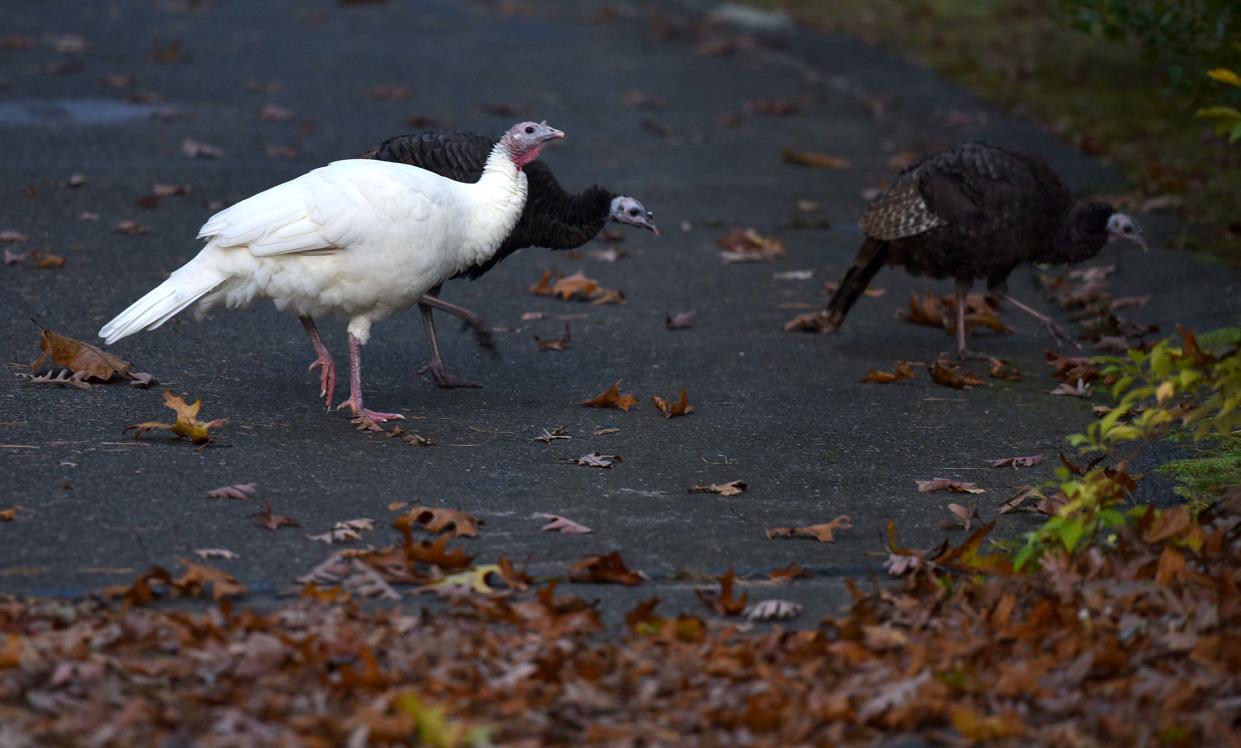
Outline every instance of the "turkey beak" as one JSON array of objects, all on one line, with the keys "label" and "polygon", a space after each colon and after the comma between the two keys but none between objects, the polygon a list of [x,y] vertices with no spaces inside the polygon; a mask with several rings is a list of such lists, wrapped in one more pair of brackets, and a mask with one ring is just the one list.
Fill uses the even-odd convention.
[{"label": "turkey beak", "polygon": [[554,128],[548,127],[539,137],[539,142],[543,143],[565,138],[567,136],[564,132]]},{"label": "turkey beak", "polygon": [[1140,246],[1144,253],[1149,253],[1149,248],[1142,233],[1139,231],[1132,240]]}]

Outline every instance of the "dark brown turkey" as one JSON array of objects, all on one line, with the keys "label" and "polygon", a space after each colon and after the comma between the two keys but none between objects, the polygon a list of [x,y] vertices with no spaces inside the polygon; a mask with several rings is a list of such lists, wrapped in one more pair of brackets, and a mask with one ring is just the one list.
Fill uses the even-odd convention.
[{"label": "dark brown turkey", "polygon": [[966,359],[965,298],[976,279],[985,279],[990,295],[1035,318],[1056,341],[1068,341],[1068,335],[1048,317],[1008,294],[1007,278],[1020,263],[1078,263],[1096,255],[1112,235],[1146,246],[1135,220],[1103,202],[1076,201],[1058,176],[1041,156],[1015,147],[974,141],[926,157],[905,169],[866,209],[859,223],[867,238],[829,302],[818,328],[826,332],[836,330],[882,265],[903,265],[910,274],[956,279],[956,329],[958,358]]}]

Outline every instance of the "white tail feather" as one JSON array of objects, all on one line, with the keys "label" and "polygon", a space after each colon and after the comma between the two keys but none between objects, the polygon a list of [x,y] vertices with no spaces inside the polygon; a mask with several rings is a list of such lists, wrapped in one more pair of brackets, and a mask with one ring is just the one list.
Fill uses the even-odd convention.
[{"label": "white tail feather", "polygon": [[98,333],[108,345],[144,329],[155,329],[208,293],[226,279],[224,273],[192,261],[173,273],[167,280],[135,302],[103,327]]}]

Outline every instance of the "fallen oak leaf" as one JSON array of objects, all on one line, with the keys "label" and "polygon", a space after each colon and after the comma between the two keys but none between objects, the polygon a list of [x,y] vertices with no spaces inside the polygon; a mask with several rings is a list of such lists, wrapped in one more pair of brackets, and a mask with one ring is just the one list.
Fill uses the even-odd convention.
[{"label": "fallen oak leaf", "polygon": [[254,497],[257,493],[258,485],[254,483],[239,483],[218,488],[207,491],[207,497],[214,499],[229,499],[242,500]]},{"label": "fallen oak leaf", "polygon": [[629,570],[617,550],[605,555],[590,556],[577,562],[568,570],[567,577],[573,583],[616,583],[628,586],[640,585],[647,578],[640,572]]},{"label": "fallen oak leaf", "polygon": [[897,361],[893,372],[880,371],[872,368],[868,370],[867,376],[860,381],[864,383],[872,382],[877,383],[890,383],[898,381],[915,379],[912,364],[907,361]]},{"label": "fallen oak leaf", "polygon": [[535,581],[533,577],[524,570],[517,570],[506,556],[500,556],[497,562],[497,573],[507,586],[515,591],[523,591],[529,588]]},{"label": "fallen oak leaf", "polygon": [[80,389],[92,389],[91,385],[66,368],[57,370],[51,370],[41,375],[36,375],[25,373],[17,373],[17,377],[25,379],[32,384],[51,384],[57,386],[69,386]]},{"label": "fallen oak leaf", "polygon": [[687,391],[683,388],[680,390],[679,399],[674,403],[653,394],[651,398],[657,410],[667,419],[688,415],[694,410],[693,406],[688,403]]},{"label": "fallen oak leaf", "polygon": [[588,534],[593,532],[593,530],[572,520],[562,516],[548,513],[534,513],[531,518],[549,520],[548,523],[541,527],[541,531],[547,531],[558,532],[564,534]]},{"label": "fallen oak leaf", "polygon": [[827,333],[836,329],[835,325],[831,324],[827,315],[823,312],[802,313],[784,324],[784,331],[801,331]]},{"label": "fallen oak leaf", "polygon": [[688,491],[692,493],[714,493],[726,496],[733,496],[741,494],[748,488],[748,484],[744,481],[740,480],[735,480],[727,483],[719,484],[697,484],[690,487]]},{"label": "fallen oak leaf", "polygon": [[1005,502],[997,509],[996,514],[1001,515],[1014,511],[1033,512],[1037,512],[1038,508],[1028,508],[1024,507],[1025,502],[1032,498],[1041,500],[1046,498],[1042,492],[1036,487],[1029,485],[1023,485],[1018,487],[1014,496]]},{"label": "fallen oak leaf", "polygon": [[93,345],[55,332],[49,329],[40,327],[39,345],[42,353],[30,365],[31,371],[37,371],[49,358],[57,365],[68,368],[81,380],[94,379],[98,381],[105,382],[118,375],[132,378],[132,364]]},{"label": "fallen oak leaf", "polygon": [[1060,383],[1057,387],[1050,391],[1050,395],[1061,396],[1066,396],[1082,398],[1088,397],[1091,393],[1091,385],[1086,383],[1083,379],[1079,379],[1074,383],[1064,382]]},{"label": "fallen oak leaf", "polygon": [[805,567],[795,562],[791,562],[785,566],[773,569],[768,572],[768,577],[772,582],[783,583],[791,581],[795,579],[813,576]]},{"label": "fallen oak leaf", "polygon": [[610,469],[614,464],[623,462],[623,458],[618,455],[608,455],[595,452],[576,458],[569,461],[582,466]]},{"label": "fallen oak leaf", "polygon": [[64,267],[68,260],[62,256],[42,250],[33,250],[28,254],[28,258],[34,263],[37,269],[56,269]]},{"label": "fallen oak leaf", "polygon": [[218,147],[197,141],[187,137],[182,141],[181,148],[183,154],[190,158],[207,158],[212,159],[224,156],[224,151]]},{"label": "fallen oak leaf", "polygon": [[967,390],[975,386],[984,385],[985,382],[969,371],[959,366],[949,364],[942,356],[929,366],[929,370],[932,380],[938,384],[956,389]]},{"label": "fallen oak leaf", "polygon": [[245,594],[248,588],[232,575],[224,571],[210,566],[194,563],[186,559],[180,559],[186,569],[183,575],[171,583],[181,596],[201,597],[207,586],[211,586],[211,598],[217,601],[230,597],[237,597]]},{"label": "fallen oak leaf", "polygon": [[368,518],[355,519],[336,522],[331,530],[318,535],[307,535],[306,537],[313,541],[331,544],[339,542],[350,542],[363,540],[360,532],[374,530],[374,521]]},{"label": "fallen oak leaf", "polygon": [[718,614],[728,616],[738,616],[746,609],[748,601],[748,593],[739,596],[734,595],[734,583],[735,579],[733,568],[731,564],[724,575],[716,578],[719,583],[719,592],[713,592],[695,589],[696,596],[709,608]]},{"label": "fallen oak leaf", "polygon": [[617,289],[612,289],[600,288],[590,299],[592,305],[606,305],[623,304],[627,302],[624,293]]},{"label": "fallen oak leaf", "polygon": [[693,326],[696,312],[692,311],[684,312],[672,314],[666,314],[665,321],[665,328],[669,330],[682,329],[687,329]]},{"label": "fallen oak leaf", "polygon": [[551,430],[544,428],[541,435],[535,437],[531,440],[540,441],[549,444],[555,440],[567,440],[571,439],[564,427],[558,427]]},{"label": "fallen oak leaf", "polygon": [[436,579],[416,590],[418,592],[432,592],[445,597],[452,597],[473,592],[485,595],[494,595],[501,591],[489,584],[489,578],[493,575],[500,579],[500,567],[496,564],[487,564],[469,568],[464,571]]},{"label": "fallen oak leaf", "polygon": [[149,234],[149,229],[145,226],[133,220],[126,219],[118,222],[114,227],[115,231],[132,236],[139,236]]},{"label": "fallen oak leaf", "polygon": [[993,468],[1008,467],[1032,467],[1041,464],[1043,458],[1041,455],[1019,456],[993,459],[988,462]]},{"label": "fallen oak leaf", "polygon": [[976,504],[970,504],[968,507],[957,503],[950,503],[948,506],[949,511],[954,515],[954,519],[941,523],[941,528],[946,529],[962,529],[966,531],[970,530],[974,520],[980,519]]},{"label": "fallen oak leaf", "polygon": [[989,375],[992,378],[1007,381],[1021,381],[1020,371],[1014,366],[1000,359],[992,357],[989,361],[990,366]]},{"label": "fallen oak leaf", "polygon": [[853,527],[850,518],[846,515],[841,515],[826,523],[800,527],[785,527],[767,528],[764,536],[768,539],[782,538],[786,539],[803,538],[813,539],[823,543],[835,543],[834,532],[842,530],[847,530]]},{"label": "fallen oak leaf", "polygon": [[571,341],[571,331],[569,322],[565,321],[564,325],[565,331],[563,337],[550,339],[545,339],[537,335],[532,336],[537,346],[538,351],[564,351]]},{"label": "fallen oak leaf", "polygon": [[411,528],[415,525],[423,525],[426,530],[434,534],[446,534],[445,538],[477,537],[482,520],[476,516],[462,510],[422,506],[413,506],[406,511],[404,515],[394,520],[394,526]]},{"label": "fallen oak leaf", "polygon": [[8,523],[13,521],[16,519],[17,513],[20,507],[15,506],[0,511],[0,521]]},{"label": "fallen oak leaf", "polygon": [[402,441],[413,446],[424,447],[431,446],[435,444],[432,440],[417,433],[405,431],[400,425],[394,427],[391,431],[384,432],[389,438],[398,438]]},{"label": "fallen oak leaf", "polygon": [[796,165],[839,170],[849,168],[851,162],[844,158],[816,152],[800,152],[785,148],[781,157],[785,163]]},{"label": "fallen oak leaf", "polygon": [[294,518],[287,516],[273,513],[270,502],[265,502],[264,508],[253,516],[257,518],[257,521],[260,526],[270,531],[274,531],[284,526],[295,527],[300,527],[300,522]]},{"label": "fallen oak leaf", "polygon": [[551,285],[551,295],[559,297],[564,300],[569,300],[576,296],[581,296],[580,300],[589,300],[600,288],[598,282],[585,276],[583,272],[579,271],[572,275],[560,278]]},{"label": "fallen oak leaf", "polygon": [[203,548],[192,551],[197,555],[205,559],[214,559],[233,560],[239,558],[239,554],[227,549],[215,548]]},{"label": "fallen oak leaf", "polygon": [[22,243],[28,241],[29,237],[25,234],[21,232],[13,230],[0,230],[0,243],[10,242],[11,243]]},{"label": "fallen oak leaf", "polygon": [[716,241],[720,256],[724,264],[744,262],[769,261],[787,256],[787,251],[782,241],[774,237],[766,237],[751,229],[742,229],[738,228]]},{"label": "fallen oak leaf", "polygon": [[581,402],[580,405],[599,408],[616,408],[627,412],[638,403],[638,399],[631,393],[621,394],[618,389],[622,380],[616,380],[607,390],[591,399]]},{"label": "fallen oak leaf", "polygon": [[958,481],[950,479],[936,478],[927,480],[915,480],[918,492],[949,491],[956,493],[978,494],[985,493],[985,489],[978,488],[975,483]]},{"label": "fallen oak leaf", "polygon": [[929,291],[924,291],[921,295],[914,293],[910,294],[908,311],[899,310],[896,314],[897,318],[910,323],[943,328],[946,324],[945,308],[942,299]]},{"label": "fallen oak leaf", "polygon": [[192,404],[187,404],[184,398],[173,394],[170,389],[164,392],[164,406],[175,411],[177,417],[175,423],[145,422],[128,426],[124,429],[123,434],[134,429],[136,441],[140,439],[143,434],[151,430],[170,430],[177,436],[188,440],[195,444],[202,445],[209,444],[212,440],[209,429],[221,427],[226,423],[226,419],[216,419],[205,422],[198,421],[197,416],[202,404],[201,398]]}]

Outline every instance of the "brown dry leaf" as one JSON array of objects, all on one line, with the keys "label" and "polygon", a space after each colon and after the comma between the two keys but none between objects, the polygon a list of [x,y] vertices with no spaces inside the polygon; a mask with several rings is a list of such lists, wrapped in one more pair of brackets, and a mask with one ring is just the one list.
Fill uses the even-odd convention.
[{"label": "brown dry leaf", "polygon": [[997,515],[1002,515],[1013,511],[1034,512],[1039,511],[1035,508],[1028,508],[1023,505],[1030,499],[1041,499],[1045,498],[1041,491],[1036,487],[1029,485],[1022,485],[1017,488],[1016,492],[1012,498],[1002,504],[996,511]]},{"label": "brown dry leaf", "polygon": [[511,589],[519,592],[527,589],[536,582],[533,577],[525,571],[516,569],[510,560],[504,556],[500,556],[496,564],[498,568],[496,572],[503,582]]},{"label": "brown dry leaf", "polygon": [[258,484],[254,483],[239,483],[210,490],[206,493],[208,497],[214,499],[227,499],[242,500],[252,498],[257,495]]},{"label": "brown dry leaf", "polygon": [[918,492],[948,491],[958,493],[978,494],[985,493],[985,489],[978,488],[975,483],[958,481],[950,479],[936,478],[927,480],[915,480]]},{"label": "brown dry leaf", "polygon": [[867,376],[860,381],[864,383],[870,382],[879,383],[892,383],[898,381],[914,379],[914,373],[911,363],[907,361],[897,361],[893,372],[880,371],[872,368],[868,370]]},{"label": "brown dry leaf", "polygon": [[580,405],[599,408],[616,408],[626,412],[638,404],[638,399],[631,393],[620,394],[619,390],[620,380],[616,380],[607,390],[591,399],[581,402]]},{"label": "brown dry leaf", "polygon": [[1090,396],[1092,388],[1089,384],[1080,379],[1075,382],[1062,382],[1049,392],[1051,395],[1084,398]]},{"label": "brown dry leaf", "polygon": [[627,302],[624,293],[617,289],[599,288],[595,295],[591,297],[591,305],[608,305],[623,304]]},{"label": "brown dry leaf", "polygon": [[224,155],[224,151],[218,147],[194,140],[187,137],[182,141],[181,148],[183,154],[190,158],[206,158],[210,159],[219,158]]},{"label": "brown dry leaf", "polygon": [[693,326],[695,315],[694,311],[683,312],[672,314],[667,314],[665,320],[665,328],[670,330],[679,329],[687,329]]},{"label": "brown dry leaf", "polygon": [[246,586],[229,573],[213,567],[194,563],[186,559],[181,559],[181,563],[186,567],[184,574],[172,583],[182,595],[193,597],[202,596],[207,586],[211,585],[211,598],[218,601],[225,598],[243,596],[247,590]]},{"label": "brown dry leaf", "polygon": [[50,358],[56,365],[69,368],[79,379],[106,382],[117,376],[133,378],[131,363],[104,351],[88,343],[65,336],[46,328],[41,328],[39,344],[42,353],[30,365],[31,371],[36,371]]},{"label": "brown dry leaf", "polygon": [[19,507],[14,506],[0,511],[0,521],[5,522],[10,522],[15,521]]},{"label": "brown dry leaf", "polygon": [[678,400],[675,403],[669,400],[665,400],[658,396],[652,394],[651,398],[657,410],[667,419],[688,415],[694,410],[693,406],[688,403],[687,391],[681,388]]},{"label": "brown dry leaf", "polygon": [[1018,456],[994,459],[989,461],[990,465],[995,468],[1004,467],[1032,467],[1041,464],[1043,458],[1041,454],[1040,455]]},{"label": "brown dry leaf", "polygon": [[23,233],[13,230],[0,230],[0,243],[23,243],[28,241],[29,237]]},{"label": "brown dry leaf", "polygon": [[781,583],[787,582],[800,578],[804,578],[812,576],[803,566],[795,562],[791,562],[783,567],[779,567],[768,572],[768,578],[774,582]]},{"label": "brown dry leaf", "polygon": [[733,568],[731,564],[724,575],[716,578],[720,586],[718,592],[696,589],[695,592],[698,598],[709,608],[718,614],[728,616],[738,616],[746,609],[748,601],[748,594],[743,594],[738,597],[734,593],[734,586],[735,578]]},{"label": "brown dry leaf", "polygon": [[164,403],[166,407],[175,411],[177,416],[175,423],[147,422],[127,426],[123,433],[133,429],[137,441],[146,432],[152,430],[169,430],[179,437],[189,440],[194,444],[203,445],[210,443],[212,439],[209,433],[210,429],[221,427],[226,423],[226,419],[217,419],[201,423],[196,417],[203,403],[201,399],[189,405],[182,397],[174,395],[169,389],[164,392]]},{"label": "brown dry leaf", "polygon": [[1052,377],[1066,383],[1075,383],[1079,381],[1090,383],[1097,379],[1100,375],[1097,366],[1093,364],[1091,357],[1074,357],[1064,356],[1052,351],[1045,351],[1046,363],[1054,369]]},{"label": "brown dry leaf", "polygon": [[426,447],[434,445],[434,441],[417,433],[404,431],[404,428],[398,425],[390,431],[383,432],[390,438],[397,438],[409,445],[420,447]]},{"label": "brown dry leaf", "polygon": [[152,55],[156,62],[164,64],[169,64],[177,62],[182,58],[183,53],[182,42],[179,38],[166,45],[155,44]]},{"label": "brown dry leaf", "polygon": [[427,531],[436,534],[444,534],[446,538],[478,537],[478,526],[484,523],[478,517],[462,510],[421,506],[413,506],[407,510],[403,516],[397,518],[394,523],[399,529],[402,525],[411,529],[413,525],[423,525]]},{"label": "brown dry leaf", "polygon": [[734,480],[727,483],[717,484],[696,484],[687,490],[692,493],[714,493],[726,496],[733,496],[741,494],[748,488],[748,484],[744,481],[740,480]]},{"label": "brown dry leaf", "polygon": [[569,460],[575,464],[582,466],[610,469],[615,464],[623,462],[623,458],[618,455],[608,455],[595,452],[591,453],[571,460]]},{"label": "brown dry leaf", "polygon": [[239,554],[227,549],[215,548],[203,548],[192,551],[197,555],[205,559],[214,559],[233,560],[239,558]]},{"label": "brown dry leaf", "polygon": [[362,541],[361,532],[374,530],[374,521],[367,517],[335,522],[333,528],[327,532],[316,535],[306,535],[310,540],[329,544]]},{"label": "brown dry leaf", "polygon": [[950,503],[948,506],[949,511],[954,515],[954,519],[940,524],[943,529],[964,529],[966,532],[970,530],[974,521],[979,519],[979,514],[976,504],[971,503],[968,507],[957,503]]},{"label": "brown dry leaf", "polygon": [[599,284],[580,272],[558,279],[552,284],[551,295],[560,297],[566,301],[576,296],[580,296],[580,300],[588,300],[599,288]]},{"label": "brown dry leaf", "polygon": [[620,555],[616,550],[609,554],[601,556],[590,556],[574,564],[569,569],[567,575],[570,581],[578,583],[616,583],[628,586],[635,586],[640,584],[647,578],[639,572],[628,569]]},{"label": "brown dry leaf", "polygon": [[149,234],[149,229],[145,226],[135,221],[128,219],[124,219],[116,223],[114,227],[115,232],[126,234],[130,236],[139,236]]},{"label": "brown dry leaf", "polygon": [[559,338],[545,339],[537,335],[532,336],[537,346],[538,351],[564,351],[571,341],[571,331],[569,322],[565,320],[564,327],[565,331],[563,336]]},{"label": "brown dry leaf", "polygon": [[898,310],[897,318],[911,323],[941,328],[945,327],[947,318],[945,306],[940,297],[928,291],[924,291],[921,295],[914,293],[910,294],[908,311]]},{"label": "brown dry leaf", "polygon": [[950,364],[946,358],[940,357],[929,368],[930,374],[934,382],[943,386],[964,390],[972,389],[972,387],[985,384],[985,382],[969,371],[959,366]]},{"label": "brown dry leaf", "polygon": [[531,516],[538,519],[548,520],[547,524],[542,526],[540,530],[558,532],[564,534],[588,534],[593,532],[593,530],[570,519],[559,515],[544,513],[536,513]]},{"label": "brown dry leaf", "polygon": [[264,508],[253,516],[257,518],[257,521],[260,526],[270,531],[276,530],[283,526],[296,527],[300,527],[300,522],[289,516],[273,514],[272,508],[270,502],[265,502]]},{"label": "brown dry leaf", "polygon": [[823,311],[803,313],[786,322],[784,326],[784,331],[801,331],[825,333],[832,332],[836,328],[829,325],[827,316]]},{"label": "brown dry leaf", "polygon": [[[623,249],[614,247],[602,250],[596,249],[588,250],[586,254],[589,257],[596,260],[609,263],[614,263],[623,257],[627,256],[627,252]],[[605,235],[602,231],[597,238],[612,241],[620,241],[625,236],[617,231],[610,234]]]},{"label": "brown dry leaf", "polygon": [[56,269],[64,267],[67,261],[65,257],[48,252],[44,250],[34,250],[29,253],[28,258],[34,263],[36,268],[41,269]]},{"label": "brown dry leaf", "polygon": [[752,622],[760,622],[776,620],[789,620],[798,616],[803,610],[803,606],[795,602],[777,599],[768,599],[748,606],[742,613],[746,620]]},{"label": "brown dry leaf", "polygon": [[738,228],[716,241],[720,256],[724,264],[744,262],[769,261],[787,256],[787,251],[782,241],[775,237],[766,237],[751,229],[742,229]]},{"label": "brown dry leaf", "polygon": [[271,103],[267,103],[261,107],[258,112],[257,116],[260,121],[271,122],[283,122],[293,119],[296,115],[294,112],[284,107]]},{"label": "brown dry leaf", "polygon": [[989,361],[990,365],[989,377],[1006,381],[1021,381],[1020,371],[1014,366],[1000,359],[992,357]]},{"label": "brown dry leaf", "polygon": [[809,538],[825,543],[833,543],[835,531],[851,529],[853,526],[849,517],[844,514],[826,523],[801,527],[788,527],[766,528],[765,535],[767,539],[784,538],[788,539],[797,538]]},{"label": "brown dry leaf", "polygon": [[566,440],[571,439],[564,427],[557,427],[550,430],[544,428],[541,434],[533,438],[534,441],[540,441],[549,444],[553,441],[558,440]]},{"label": "brown dry leaf", "polygon": [[785,149],[783,153],[783,162],[790,164],[837,170],[847,169],[850,165],[850,161],[844,158],[816,152],[801,152]]}]

